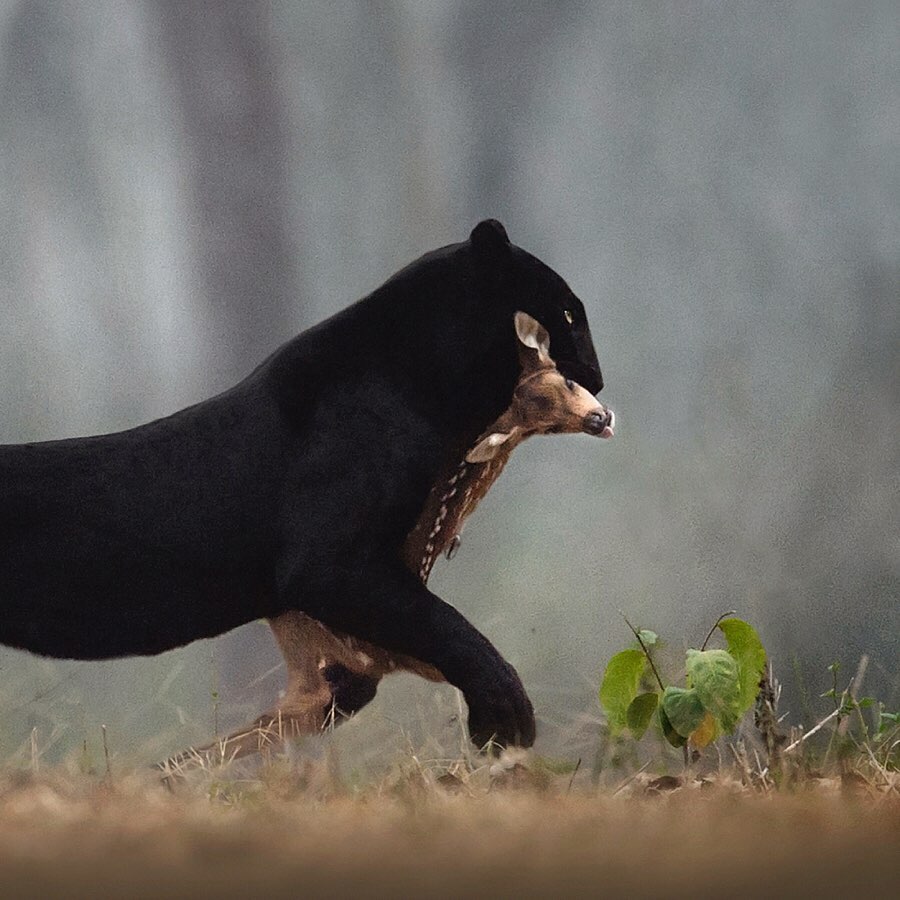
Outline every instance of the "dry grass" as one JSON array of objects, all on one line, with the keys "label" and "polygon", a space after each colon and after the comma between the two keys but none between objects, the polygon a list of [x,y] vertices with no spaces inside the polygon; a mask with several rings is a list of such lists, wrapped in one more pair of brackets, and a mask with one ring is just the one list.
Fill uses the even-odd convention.
[{"label": "dry grass", "polygon": [[269,762],[215,763],[215,754],[192,760],[170,792],[152,770],[127,774],[123,760],[102,729],[93,754],[84,753],[68,767],[47,767],[38,731],[17,756],[20,768],[0,768],[0,897],[346,897],[456,897],[465,895],[511,897],[604,895],[629,897],[768,896],[792,891],[801,896],[879,896],[900,880],[900,773],[897,768],[898,727],[875,741],[859,709],[849,718],[830,713],[804,735],[779,720],[776,691],[754,728],[747,719],[737,735],[691,763],[690,776],[659,775],[683,770],[682,754],[648,738],[640,756],[633,741],[614,740],[592,719],[580,769],[530,755],[489,764],[473,753],[457,718],[438,741],[431,732],[420,742],[404,732],[373,761],[360,749],[375,743],[378,720],[350,720],[338,732],[308,737]]},{"label": "dry grass", "polygon": [[787,890],[854,896],[897,882],[900,871],[900,799],[895,791],[875,791],[867,786],[841,789],[839,781],[821,781],[790,794],[761,794],[728,779],[673,791],[648,790],[650,775],[635,777],[622,790],[593,796],[579,784],[569,792],[569,778],[531,772],[519,766],[492,775],[487,766],[473,773],[463,766],[435,769],[410,758],[390,778],[354,794],[336,780],[327,763],[275,764],[249,781],[229,780],[227,771],[204,771],[198,779],[169,793],[149,774],[107,780],[55,771],[43,774],[9,773],[0,779],[0,895],[9,897],[346,896],[352,889],[357,896],[558,896],[602,893],[608,896],[766,896]]}]

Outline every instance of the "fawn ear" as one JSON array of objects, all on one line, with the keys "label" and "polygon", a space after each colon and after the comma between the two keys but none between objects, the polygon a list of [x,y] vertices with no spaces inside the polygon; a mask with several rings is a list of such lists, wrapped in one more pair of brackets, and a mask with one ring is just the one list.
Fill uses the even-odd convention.
[{"label": "fawn ear", "polygon": [[526,313],[517,311],[514,318],[517,337],[523,346],[536,351],[540,363],[546,363],[550,361],[549,350],[550,340],[548,332],[539,322]]},{"label": "fawn ear", "polygon": [[506,442],[518,434],[519,428],[515,427],[507,432],[492,432],[481,440],[467,453],[465,458],[467,463],[481,463],[489,461],[495,457]]}]

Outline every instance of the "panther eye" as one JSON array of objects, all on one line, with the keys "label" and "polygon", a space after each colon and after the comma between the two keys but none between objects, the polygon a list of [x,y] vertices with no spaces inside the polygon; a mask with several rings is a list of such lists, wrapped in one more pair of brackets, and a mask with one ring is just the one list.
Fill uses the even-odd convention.
[{"label": "panther eye", "polygon": [[567,323],[570,325],[572,325],[574,321],[574,316],[571,310],[565,309],[563,313]]},{"label": "panther eye", "polygon": [[569,378],[565,378],[565,385],[568,390],[573,391],[575,387],[575,384],[573,380]]}]

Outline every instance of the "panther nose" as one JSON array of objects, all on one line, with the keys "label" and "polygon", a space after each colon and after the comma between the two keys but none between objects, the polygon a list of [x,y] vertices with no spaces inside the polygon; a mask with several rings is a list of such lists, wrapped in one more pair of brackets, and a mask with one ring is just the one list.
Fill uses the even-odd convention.
[{"label": "panther nose", "polygon": [[585,416],[583,423],[583,429],[585,433],[606,438],[612,437],[614,433],[615,416],[612,410],[601,408]]}]

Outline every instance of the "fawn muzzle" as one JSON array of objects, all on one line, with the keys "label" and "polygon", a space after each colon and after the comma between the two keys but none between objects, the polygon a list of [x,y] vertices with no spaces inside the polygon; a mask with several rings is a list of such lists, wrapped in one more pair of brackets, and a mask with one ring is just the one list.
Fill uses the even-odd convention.
[{"label": "fawn muzzle", "polygon": [[615,415],[612,410],[607,409],[601,406],[597,410],[590,413],[584,417],[582,425],[583,431],[587,434],[604,438],[611,438],[614,434]]}]

